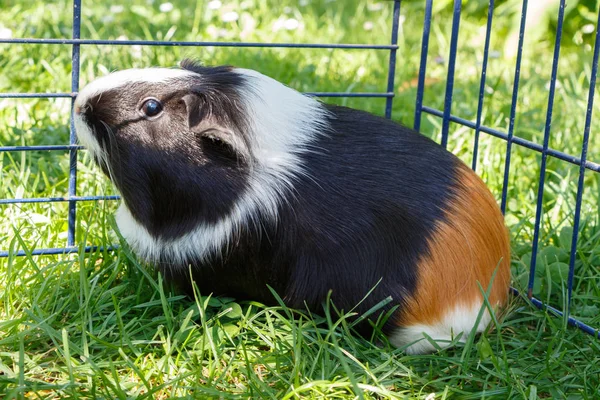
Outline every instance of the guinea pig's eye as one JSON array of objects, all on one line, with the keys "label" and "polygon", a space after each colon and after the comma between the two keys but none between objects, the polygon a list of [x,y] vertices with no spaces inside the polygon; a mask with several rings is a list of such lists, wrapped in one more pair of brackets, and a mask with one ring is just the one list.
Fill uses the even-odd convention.
[{"label": "guinea pig's eye", "polygon": [[147,99],[142,105],[141,109],[144,114],[148,117],[152,117],[157,115],[163,110],[163,106],[162,105],[158,100],[154,99]]}]

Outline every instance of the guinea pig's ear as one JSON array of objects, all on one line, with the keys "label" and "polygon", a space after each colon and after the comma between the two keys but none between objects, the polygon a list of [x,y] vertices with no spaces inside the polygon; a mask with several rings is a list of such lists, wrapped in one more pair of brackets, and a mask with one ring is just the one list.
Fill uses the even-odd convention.
[{"label": "guinea pig's ear", "polygon": [[181,98],[185,104],[188,120],[188,126],[190,131],[194,132],[204,145],[206,150],[217,153],[228,158],[241,159],[247,159],[249,155],[249,150],[246,144],[235,131],[213,116],[206,112],[202,99],[197,94],[187,94]]}]

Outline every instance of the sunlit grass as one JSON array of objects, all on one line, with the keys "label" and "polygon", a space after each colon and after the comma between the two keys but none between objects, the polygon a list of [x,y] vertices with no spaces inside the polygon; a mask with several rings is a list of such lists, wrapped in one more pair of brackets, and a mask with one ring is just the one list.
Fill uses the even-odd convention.
[{"label": "sunlit grass", "polygon": [[[0,397],[74,398],[168,398],[176,396],[234,398],[433,398],[531,398],[593,398],[599,386],[600,343],[573,328],[566,328],[564,321],[534,309],[525,299],[514,298],[508,318],[470,344],[428,356],[410,356],[389,347],[380,335],[372,343],[351,333],[350,323],[332,310],[319,316],[297,310],[205,297],[187,300],[165,288],[154,270],[138,263],[125,248],[119,251],[54,257],[12,257],[0,259]],[[83,1],[81,38],[199,41],[224,41],[389,44],[392,4],[357,0],[340,2],[316,1],[172,1],[172,8],[158,1],[137,0],[126,4]],[[230,64],[258,70],[302,91],[385,92],[389,51],[353,50],[107,46],[81,46],[81,85],[111,70],[152,65],[173,66],[183,57],[197,58],[208,64]],[[564,268],[568,258],[579,167],[549,157],[535,294],[562,310],[566,301]],[[583,37],[581,45],[567,44],[562,50],[549,147],[578,157],[580,153],[592,56],[589,38]],[[4,45],[0,45],[0,92],[71,92],[71,47],[59,45]],[[522,290],[528,278],[541,155],[513,145],[506,219],[512,231],[514,286]],[[70,99],[0,99],[0,146],[68,144]],[[0,198],[59,197],[68,195],[68,152],[3,152],[0,157]],[[573,313],[593,326],[599,326],[600,272],[599,176],[588,170],[586,176],[573,303]],[[66,246],[67,204],[53,203],[0,206],[0,250],[20,250]],[[553,35],[536,40],[526,38],[514,135],[542,144],[547,106]],[[505,6],[495,15],[482,123],[505,132],[508,128],[515,62],[508,37],[512,19]],[[423,1],[403,1],[392,118],[412,127],[413,122],[423,19]],[[71,4],[67,1],[0,1],[0,33],[14,37],[71,38]],[[461,22],[452,114],[472,121],[476,118],[485,20],[466,11]],[[443,7],[433,16],[424,104],[443,110],[452,15]],[[111,224],[115,202],[78,202],[77,244],[104,246],[119,242]],[[477,169],[499,201],[502,188],[506,142],[481,134]],[[115,195],[115,189],[91,162],[86,151],[78,152],[77,195]],[[474,131],[451,123],[449,149],[470,165],[473,152]],[[385,99],[323,99],[383,115]],[[440,140],[441,119],[423,113],[422,133]],[[600,163],[600,142],[591,139],[588,159]],[[592,137],[600,128],[597,117],[591,126]]]}]

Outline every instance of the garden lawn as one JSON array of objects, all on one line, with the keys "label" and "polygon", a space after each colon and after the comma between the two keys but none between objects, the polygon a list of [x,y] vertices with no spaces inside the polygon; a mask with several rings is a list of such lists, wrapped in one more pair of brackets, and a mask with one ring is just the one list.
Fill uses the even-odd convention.
[{"label": "garden lawn", "polygon": [[[431,355],[411,356],[391,347],[379,333],[369,340],[355,335],[347,314],[340,314],[331,305],[320,314],[201,294],[188,299],[167,288],[152,267],[140,264],[115,233],[113,216],[117,202],[78,202],[77,243],[82,246],[122,244],[120,250],[53,256],[14,256],[14,251],[66,246],[67,206],[64,202],[0,205],[0,250],[10,250],[11,256],[0,259],[0,398],[104,398],[109,399],[190,397],[195,398],[420,398],[424,399],[539,398],[597,399],[600,394],[600,342],[549,313],[536,309],[525,297],[513,296],[506,318],[498,318],[484,334]],[[101,39],[390,44],[393,2],[357,0],[332,1],[290,0],[173,1],[137,0],[128,2],[82,1],[81,38]],[[185,56],[210,64],[229,64],[258,70],[304,92],[386,92],[389,51],[371,50],[81,45],[81,85],[118,68],[174,65]],[[569,256],[579,166],[549,157],[534,295],[562,310],[566,303],[566,266]],[[563,39],[549,147],[580,156],[589,84],[594,33],[584,11],[569,19]],[[0,92],[71,92],[71,45],[0,44]],[[527,28],[514,135],[542,144],[547,105],[554,35],[552,19]],[[513,253],[513,287],[525,289],[528,277],[541,155],[513,144],[507,199],[506,221],[511,230]],[[482,120],[483,124],[506,132],[509,125],[520,6],[516,1],[499,1],[494,17]],[[70,99],[0,99],[0,146],[69,144]],[[600,328],[600,259],[599,174],[587,170],[571,313],[592,326]],[[0,198],[67,197],[69,162],[67,151],[0,152]],[[471,2],[463,8],[452,113],[468,120],[476,119],[486,19],[485,2]],[[413,126],[424,10],[424,1],[402,1],[392,119]],[[0,37],[71,38],[72,6],[68,0],[0,0]],[[452,14],[450,1],[437,1],[435,6],[430,42],[424,105],[443,110]],[[476,169],[500,202],[507,142],[481,134]],[[118,194],[83,150],[78,152],[77,195],[100,196]],[[471,129],[451,123],[448,148],[471,166],[475,136]],[[322,100],[384,114],[385,98],[326,98]],[[423,113],[422,133],[440,141],[441,119]],[[600,141],[591,139],[588,160],[600,163]],[[592,138],[600,129],[599,117],[592,121]]]}]

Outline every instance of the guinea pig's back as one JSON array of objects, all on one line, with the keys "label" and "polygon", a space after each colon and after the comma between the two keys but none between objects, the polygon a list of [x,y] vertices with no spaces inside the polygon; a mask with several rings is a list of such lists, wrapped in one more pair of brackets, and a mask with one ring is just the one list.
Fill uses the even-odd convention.
[{"label": "guinea pig's back", "polygon": [[[483,303],[479,284],[486,291],[495,273],[488,299],[492,306],[504,304],[508,295],[510,253],[508,233],[496,200],[479,177],[459,159],[428,138],[383,118],[338,106],[328,106],[333,113],[331,135],[315,142],[313,151],[306,154],[307,176],[297,188],[303,201],[295,205],[295,215],[303,220],[310,235],[308,254],[321,251],[329,253],[314,258],[330,257],[330,265],[338,266],[322,274],[323,290],[337,285],[340,292],[361,294],[383,277],[373,294],[373,302],[363,302],[365,309],[389,293],[402,305],[391,322],[398,327],[389,338],[395,345],[403,345],[411,342],[424,331],[433,338],[449,339],[451,331],[457,334],[471,329]],[[489,313],[485,313],[479,328],[483,329],[490,321]],[[430,344],[424,343],[413,347],[414,351],[427,350]],[[308,292],[318,293],[319,283],[315,283]],[[300,274],[311,274],[301,268]],[[350,302],[357,299],[341,299]]]}]

